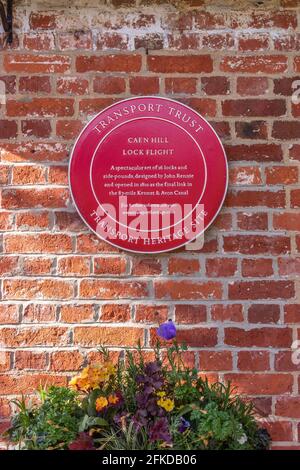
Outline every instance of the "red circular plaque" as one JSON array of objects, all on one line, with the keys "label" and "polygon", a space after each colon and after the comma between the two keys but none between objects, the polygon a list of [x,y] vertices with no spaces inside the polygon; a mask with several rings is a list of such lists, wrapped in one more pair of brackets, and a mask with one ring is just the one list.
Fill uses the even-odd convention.
[{"label": "red circular plaque", "polygon": [[69,168],[69,178],[72,197],[79,213],[88,226],[101,238],[119,248],[135,252],[148,253],[164,252],[178,248],[197,238],[213,221],[221,208],[226,194],[228,173],[225,151],[216,133],[207,121],[192,109],[176,101],[158,97],[139,97],[121,101],[100,112],[84,129],[79,136],[72,151]]}]

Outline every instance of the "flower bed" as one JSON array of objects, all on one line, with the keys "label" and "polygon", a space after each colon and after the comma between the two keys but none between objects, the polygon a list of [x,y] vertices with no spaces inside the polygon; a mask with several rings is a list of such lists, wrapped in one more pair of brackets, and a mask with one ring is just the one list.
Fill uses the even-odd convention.
[{"label": "flower bed", "polygon": [[[13,418],[11,427],[6,434],[12,443],[19,443],[19,448],[28,449],[112,450],[169,449],[180,450],[231,449],[235,450],[248,449],[268,449],[270,444],[270,438],[266,430],[259,428],[255,418],[253,405],[235,394],[229,384],[215,383],[210,385],[207,379],[201,377],[196,369],[191,369],[184,364],[182,356],[186,348],[173,341],[166,349],[157,342],[151,361],[145,361],[143,351],[139,345],[135,351],[126,351],[125,358],[114,365],[107,350],[101,349],[103,359],[100,364],[89,365],[70,381],[69,387],[53,387],[39,392],[41,401],[39,405],[27,406],[24,400],[16,402],[19,408],[18,414]],[[157,333],[166,340],[172,340],[176,333],[176,327],[171,321],[160,326]]]}]

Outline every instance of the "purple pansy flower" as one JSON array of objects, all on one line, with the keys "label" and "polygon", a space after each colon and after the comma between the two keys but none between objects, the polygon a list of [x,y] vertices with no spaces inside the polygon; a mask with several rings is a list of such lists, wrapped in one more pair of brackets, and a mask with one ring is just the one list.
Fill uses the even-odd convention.
[{"label": "purple pansy flower", "polygon": [[171,436],[169,430],[168,421],[166,417],[160,417],[154,422],[150,428],[150,431],[149,436],[150,442],[161,441],[162,441],[169,444],[171,443]]},{"label": "purple pansy flower", "polygon": [[190,426],[190,422],[185,419],[186,418],[181,417],[180,419],[180,423],[178,429],[179,432],[182,433],[186,431]]},{"label": "purple pansy flower", "polygon": [[170,340],[174,338],[176,335],[176,327],[172,320],[167,320],[169,321],[162,324],[161,324],[157,330],[157,335],[166,340]]}]

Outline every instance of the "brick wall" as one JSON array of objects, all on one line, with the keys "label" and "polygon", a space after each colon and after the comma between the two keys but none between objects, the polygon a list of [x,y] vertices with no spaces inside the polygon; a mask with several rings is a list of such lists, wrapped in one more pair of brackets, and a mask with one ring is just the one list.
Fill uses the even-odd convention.
[{"label": "brick wall", "polygon": [[[179,339],[185,340],[191,348],[185,359],[213,378],[230,379],[244,394],[252,397],[263,414],[277,447],[300,446],[300,426],[299,367],[291,361],[291,343],[299,337],[300,315],[299,265],[300,239],[300,192],[299,188],[300,136],[300,105],[291,104],[292,82],[300,77],[300,4],[299,0],[239,1],[208,1],[62,0],[44,1],[16,0],[14,44],[7,46],[1,33],[0,84],[6,84],[6,102],[0,109],[2,207],[0,214],[3,253],[0,258],[2,298],[0,309],[0,393],[1,429],[5,428],[10,412],[9,399],[22,392],[31,393],[41,382],[66,384],[69,375],[95,356],[100,342],[109,345],[118,353],[123,346],[134,346],[139,338],[146,346],[150,345],[153,329],[159,322],[172,317],[179,326]],[[122,252],[97,239],[80,220],[70,199],[67,181],[67,168],[70,149],[82,126],[96,113],[116,100],[139,94],[157,94],[174,98],[195,108],[212,123],[226,146],[230,170],[230,186],[225,205],[217,220],[206,234],[204,248],[198,252],[181,251],[157,256],[138,256]]]}]

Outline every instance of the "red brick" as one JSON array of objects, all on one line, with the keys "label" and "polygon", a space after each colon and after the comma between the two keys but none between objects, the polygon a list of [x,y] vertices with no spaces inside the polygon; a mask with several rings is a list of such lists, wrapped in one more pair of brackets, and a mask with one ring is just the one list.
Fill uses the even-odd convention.
[{"label": "red brick", "polygon": [[279,274],[282,276],[287,276],[298,277],[300,274],[300,257],[296,258],[292,257],[294,258],[279,258],[278,261],[278,266]]},{"label": "red brick", "polygon": [[220,77],[202,77],[201,79],[201,83],[203,92],[207,95],[225,95],[229,94],[230,90],[230,82],[228,78],[219,76]]},{"label": "red brick", "polygon": [[23,54],[8,54],[4,56],[4,67],[7,72],[30,73],[63,73],[69,70],[71,61],[70,57],[61,55]]},{"label": "red brick", "polygon": [[268,78],[264,77],[237,77],[237,91],[239,95],[244,96],[255,96],[264,95],[268,92],[269,88],[269,83]]},{"label": "red brick", "polygon": [[170,258],[168,264],[168,270],[169,274],[185,274],[185,275],[198,273],[200,269],[200,263],[198,259],[189,258],[185,258],[173,257],[175,258]]},{"label": "red brick", "polygon": [[171,94],[192,94],[196,93],[197,80],[196,78],[186,77],[179,78],[175,77],[174,78],[168,77],[169,78],[165,78],[165,89],[166,93]]},{"label": "red brick", "polygon": [[45,33],[43,32],[39,33],[35,33],[29,32],[31,33],[25,33],[23,37],[23,43],[24,49],[34,51],[47,51],[54,50],[55,48],[54,37],[53,33]]},{"label": "red brick", "polygon": [[268,214],[266,213],[256,213],[238,212],[237,215],[237,222],[238,228],[244,230],[248,231],[255,230],[267,230],[268,226]]},{"label": "red brick", "polygon": [[150,257],[146,257],[148,258],[134,258],[132,262],[132,275],[141,276],[147,275],[152,276],[158,275],[162,273],[161,260]]},{"label": "red brick", "polygon": [[51,346],[60,345],[68,343],[68,331],[66,328],[58,327],[42,327],[38,328],[28,327],[21,327],[17,328],[2,328],[0,331],[0,337],[2,342],[8,347],[23,347],[21,346],[31,347],[44,345],[45,346]]},{"label": "red brick", "polygon": [[295,293],[294,283],[289,281],[262,281],[242,282],[237,282],[229,284],[229,299],[236,300],[240,300],[273,299],[289,299],[294,297]]},{"label": "red brick", "polygon": [[16,351],[15,354],[15,365],[16,369],[20,369],[21,370],[25,369],[40,370],[44,370],[46,369],[47,357],[45,353],[41,353],[30,351]]},{"label": "red brick", "polygon": [[57,14],[54,12],[31,12],[30,17],[30,25],[32,29],[43,29],[47,30],[50,29],[55,29],[57,24],[56,22],[57,18]]},{"label": "red brick", "polygon": [[136,54],[130,55],[115,55],[93,56],[78,56],[76,59],[76,71],[82,73],[94,71],[95,72],[136,72],[140,71],[141,67],[141,56]]},{"label": "red brick", "polygon": [[260,395],[279,395],[284,393],[288,393],[292,391],[293,380],[293,376],[290,374],[273,374],[269,373],[263,374],[242,374],[226,374],[224,379],[228,381],[230,380],[233,387],[237,387],[237,391],[241,393],[245,393],[251,395],[255,395],[259,392]]},{"label": "red brick", "polygon": [[35,212],[30,211],[26,212],[21,212],[16,214],[15,223],[17,230],[28,231],[26,230],[38,231],[44,229],[48,229],[50,225],[50,216],[48,212]]},{"label": "red brick", "polygon": [[[222,102],[222,111],[224,116],[236,116],[253,117],[257,116],[261,117],[276,116],[282,116],[286,114],[286,101],[279,99],[268,100],[258,99],[239,99],[235,100],[227,100]],[[273,132],[273,136],[276,137],[274,134],[274,129]]]},{"label": "red brick", "polygon": [[12,181],[14,185],[20,185],[37,184],[46,183],[46,172],[44,167],[36,165],[23,165],[21,166],[14,166],[12,170],[13,170],[12,177]]},{"label": "red brick", "polygon": [[99,252],[104,253],[114,253],[119,251],[118,249],[107,243],[103,241],[93,234],[80,234],[77,238],[77,247],[76,252],[81,253],[94,254],[98,254]]},{"label": "red brick", "polygon": [[[164,43],[164,39],[162,34],[154,33],[144,33],[143,36],[138,36],[134,38],[134,46],[135,50],[142,48],[146,50],[146,51],[151,50],[159,50],[163,49]],[[171,48],[171,45],[168,47]]]},{"label": "red brick", "polygon": [[285,305],[284,308],[284,315],[285,313],[284,319],[285,323],[300,323],[300,304],[291,304],[289,305]]},{"label": "red brick", "polygon": [[297,418],[300,418],[300,397],[294,397],[291,396],[287,397],[282,397],[277,399],[275,409],[275,414],[278,416]]},{"label": "red brick", "polygon": [[276,236],[254,235],[230,235],[228,236],[224,236],[223,240],[224,248],[224,252],[232,252],[245,254],[249,255],[254,254],[270,254],[275,255],[286,254],[290,252],[290,238],[283,236]]},{"label": "red brick", "polygon": [[[131,316],[130,311],[130,305],[126,304],[107,304],[101,306],[101,310],[100,319],[101,322],[123,322],[130,321]],[[147,307],[144,306],[143,312],[146,312],[145,311]]]},{"label": "red brick", "polygon": [[93,327],[76,327],[74,331],[74,343],[83,346],[97,346],[104,344],[107,346],[136,346],[139,340],[143,344],[144,331],[142,328],[122,327],[113,327],[95,326]]},{"label": "red brick", "polygon": [[283,73],[287,71],[288,64],[287,63],[287,58],[283,55],[264,55],[262,56],[238,56],[224,57],[221,62],[220,68],[223,72],[240,73],[259,73],[272,74]]},{"label": "red brick", "polygon": [[234,276],[237,271],[237,259],[231,258],[210,258],[206,260],[206,277],[227,277]]},{"label": "red brick", "polygon": [[291,191],[291,207],[294,208],[300,208],[300,190],[298,189]]},{"label": "red brick", "polygon": [[3,185],[8,185],[9,183],[11,168],[9,165],[0,165],[0,184]]},{"label": "red brick", "polygon": [[24,309],[22,321],[24,323],[45,323],[54,322],[56,319],[56,312],[55,305],[39,304],[33,303],[35,304],[28,304]]},{"label": "red brick", "polygon": [[274,161],[278,162],[283,160],[283,156],[281,146],[276,144],[253,144],[251,145],[244,145],[226,146],[227,155],[228,161],[252,161],[263,162]]},{"label": "red brick", "polygon": [[79,103],[79,110],[81,114],[96,114],[98,113],[105,108],[113,104],[114,100],[113,98],[88,98],[86,99],[81,99]]},{"label": "red brick", "polygon": [[27,102],[20,100],[7,100],[7,116],[22,116],[35,117],[38,115],[42,117],[56,117],[73,116],[74,112],[74,99],[50,98],[32,98]]},{"label": "red brick", "polygon": [[16,76],[11,75],[7,76],[7,75],[5,76],[0,76],[1,87],[2,85],[3,87],[4,85],[6,94],[15,94],[16,92]]},{"label": "red brick", "polygon": [[0,416],[3,418],[1,419],[10,417],[11,413],[10,401],[4,398],[1,398],[0,401]]},{"label": "red brick", "polygon": [[278,323],[280,318],[280,309],[279,305],[273,304],[251,304],[248,310],[248,321],[251,323]]},{"label": "red brick", "polygon": [[283,212],[281,213],[274,213],[273,218],[273,226],[275,230],[283,230],[300,231],[300,214],[296,212]]},{"label": "red brick", "polygon": [[208,55],[187,55],[183,56],[159,55],[148,56],[148,65],[149,71],[153,72],[164,73],[200,73],[204,72],[209,73],[213,71],[213,65],[212,58]]},{"label": "red brick", "polygon": [[24,76],[26,77],[20,77],[19,80],[19,89],[20,93],[49,93],[51,92],[51,88],[50,77],[46,76],[32,76],[28,77]]},{"label": "red brick", "polygon": [[273,125],[272,136],[274,138],[284,140],[288,140],[299,139],[300,137],[300,122],[294,121],[275,121]]},{"label": "red brick", "polygon": [[296,80],[299,80],[299,77],[282,77],[284,78],[275,79],[274,82],[274,94],[278,95],[287,96],[291,97],[294,91],[293,84]]},{"label": "red brick", "polygon": [[175,316],[177,324],[195,324],[205,322],[207,319],[206,305],[194,305],[184,304],[180,304],[175,306]]},{"label": "red brick", "polygon": [[[269,11],[255,11],[249,18],[247,23],[248,27],[253,28],[277,28],[281,29],[296,28],[297,24],[297,18],[294,12],[286,11],[280,11],[273,10]],[[243,26],[243,20],[242,23]]]},{"label": "red brick", "polygon": [[267,125],[265,121],[253,121],[249,122],[237,122],[235,125],[235,129],[237,137],[242,139],[246,139],[265,140],[268,138],[268,134]]},{"label": "red brick", "polygon": [[85,227],[84,223],[83,222],[79,216],[78,213],[66,212],[55,212],[55,227],[53,227],[57,230],[63,230],[61,231],[67,230],[71,232],[75,232],[82,231]]},{"label": "red brick", "polygon": [[137,322],[150,323],[155,323],[159,324],[164,322],[168,320],[169,311],[167,306],[145,305],[137,305],[135,309],[135,319]]},{"label": "red brick", "polygon": [[115,32],[101,32],[98,36],[96,45],[98,50],[127,50],[129,47],[129,38],[127,34],[122,34]]},{"label": "red brick", "polygon": [[245,347],[272,347],[277,348],[286,347],[290,347],[292,340],[292,330],[289,328],[281,328],[266,327],[262,328],[253,328],[249,330],[244,330],[240,328],[225,328],[225,336],[224,343],[232,346]]},{"label": "red brick", "polygon": [[300,56],[296,57],[294,59],[294,71],[296,72],[300,72]]},{"label": "red brick", "polygon": [[26,300],[31,299],[69,299],[73,297],[74,293],[73,285],[70,282],[53,279],[21,279],[19,280],[5,280],[3,284],[3,297],[6,299]]},{"label": "red brick", "polygon": [[71,237],[65,234],[52,234],[44,233],[33,235],[29,234],[7,235],[5,238],[5,252],[10,253],[57,253],[62,253],[71,252],[72,248]]},{"label": "red brick", "polygon": [[246,259],[242,260],[242,276],[245,277],[267,277],[273,275],[273,270],[272,259]]},{"label": "red brick", "polygon": [[16,143],[3,143],[0,149],[0,154],[2,161],[13,162],[28,162],[26,161],[34,162],[63,161],[67,159],[68,155],[67,149],[65,145],[60,143],[55,143],[49,142],[45,143],[37,142],[24,142],[23,141]]},{"label": "red brick", "polygon": [[67,140],[72,140],[76,138],[79,134],[83,127],[83,123],[79,120],[58,120],[56,124],[56,132],[57,136]]},{"label": "red brick", "polygon": [[[0,351],[0,372],[2,372],[9,371],[11,368],[11,354],[12,353],[1,350],[3,351]],[[1,336],[1,331],[0,333],[0,338]]]},{"label": "red brick", "polygon": [[19,323],[19,307],[18,305],[10,304],[5,304],[3,303],[0,307],[0,324],[15,324]]},{"label": "red brick", "polygon": [[64,166],[53,166],[48,168],[48,181],[49,183],[67,185],[68,183],[68,167]]},{"label": "red brick", "polygon": [[222,231],[223,230],[227,231],[232,229],[232,214],[228,213],[219,213],[217,217],[214,222],[214,225],[218,230]]},{"label": "red brick", "polygon": [[90,274],[90,257],[74,256],[70,256],[68,257],[63,257],[58,259],[58,265],[57,270],[59,275],[66,276],[85,276]]},{"label": "red brick", "polygon": [[28,275],[48,275],[53,273],[53,258],[27,258],[23,260],[23,274]]},{"label": "red brick", "polygon": [[217,110],[217,104],[216,100],[208,98],[182,98],[181,101],[185,103],[187,105],[191,107],[199,113],[204,116],[215,117]]},{"label": "red brick", "polygon": [[3,197],[2,202],[3,208],[10,209],[37,208],[43,207],[46,208],[58,208],[67,207],[69,199],[69,194],[68,190],[64,189],[55,188],[47,189],[8,189],[3,191]]},{"label": "red brick", "polygon": [[130,92],[135,95],[146,95],[157,94],[159,91],[159,78],[155,77],[147,77],[137,76],[129,79]]},{"label": "red brick", "polygon": [[[272,441],[276,442],[277,441],[292,441],[293,439],[292,422],[282,421],[273,422],[275,421],[270,421],[268,422],[261,422],[261,425],[265,427],[271,435]],[[277,446],[273,448],[277,449]]]},{"label": "red brick", "polygon": [[15,257],[1,256],[0,257],[0,273],[1,275],[8,274],[15,275],[18,271],[18,257],[14,256]]},{"label": "red brick", "polygon": [[[155,14],[154,14],[140,13],[142,14],[137,14],[133,20],[132,21],[132,27],[136,29],[152,27],[155,23]],[[113,0],[113,3],[122,3],[124,4],[126,0]],[[126,1],[127,5],[128,5],[128,0]]]},{"label": "red brick", "polygon": [[197,300],[204,299],[220,299],[222,296],[222,285],[218,282],[206,282],[178,281],[174,281],[171,280],[167,281],[155,281],[155,294],[156,298],[163,299],[182,300],[186,299],[190,300],[197,299]]},{"label": "red brick", "polygon": [[94,273],[98,275],[115,275],[117,276],[126,273],[127,263],[125,258],[115,257],[106,258],[102,257],[96,257],[98,258],[94,258]]},{"label": "red brick", "polygon": [[266,171],[266,183],[271,185],[274,184],[285,184],[283,185],[297,183],[298,179],[298,167],[294,166],[278,166],[274,167],[270,167],[266,168],[265,173]]},{"label": "red brick", "polygon": [[109,280],[105,281],[99,280],[83,280],[80,284],[80,296],[83,298],[108,299],[129,298],[138,298],[143,297],[148,295],[148,291],[147,284],[144,282],[117,281]]},{"label": "red brick", "polygon": [[87,304],[80,304],[76,305],[72,304],[61,305],[60,312],[60,322],[73,323],[90,322],[94,321],[95,313],[93,305]]},{"label": "red brick", "polygon": [[170,13],[165,17],[163,21],[163,25],[164,29],[171,30],[179,30],[182,34],[182,31],[192,29],[193,20],[193,16],[191,11],[179,11],[171,13]]},{"label": "red brick", "polygon": [[[216,346],[217,342],[217,328],[201,328],[195,327],[192,329],[186,329],[182,330],[177,328],[177,335],[176,337],[177,341],[191,347],[212,347]],[[156,336],[154,331],[152,335],[152,342],[154,345]]]},{"label": "red brick", "polygon": [[270,44],[269,37],[267,34],[258,34],[252,33],[250,34],[244,33],[238,36],[238,49],[241,51],[262,51],[267,50],[270,48]]},{"label": "red brick", "polygon": [[211,316],[213,321],[222,321],[220,322],[227,321],[241,322],[244,320],[243,311],[243,307],[241,304],[237,304],[227,305],[215,304],[217,305],[212,305],[211,310]]},{"label": "red brick", "polygon": [[57,92],[61,94],[74,96],[72,95],[81,95],[88,94],[89,90],[89,81],[86,79],[84,79],[76,77],[62,77],[57,79]]},{"label": "red brick", "polygon": [[78,371],[83,366],[84,358],[82,354],[78,351],[71,350],[73,351],[60,351],[52,353],[50,357],[50,370],[59,371]]},{"label": "red brick", "polygon": [[253,185],[251,184],[257,185],[262,183],[261,172],[260,168],[253,166],[254,167],[243,166],[241,167],[233,167],[229,169],[229,180],[232,185]]},{"label": "red brick", "polygon": [[125,80],[124,78],[120,77],[106,76],[108,77],[96,77],[94,80],[93,85],[93,89],[95,93],[108,94],[121,94],[125,92],[126,85]]},{"label": "red brick", "polygon": [[1,119],[0,122],[0,138],[3,139],[7,139],[16,138],[17,136],[17,122],[12,120]]},{"label": "red brick", "polygon": [[200,369],[202,371],[223,371],[232,369],[232,353],[229,351],[199,351]]},{"label": "red brick", "polygon": [[270,365],[269,352],[263,351],[239,351],[238,356],[238,361],[237,366],[240,371],[266,371],[270,369]]},{"label": "red brick", "polygon": [[58,374],[52,375],[44,373],[45,374],[35,374],[37,373],[30,374],[20,374],[16,376],[12,375],[0,375],[0,385],[3,395],[13,395],[17,392],[19,393],[28,394],[36,391],[40,386],[42,384],[49,386],[52,385],[63,386],[67,386],[67,376],[59,376]]},{"label": "red brick", "polygon": [[[199,50],[201,43],[201,35],[198,33],[179,33],[175,32],[175,33],[168,34],[167,38],[168,42],[168,50]],[[163,43],[160,48],[156,47],[155,48],[151,47],[152,50],[159,49],[163,49]]]},{"label": "red brick", "polygon": [[29,120],[21,121],[21,127],[23,135],[30,137],[45,138],[46,138],[50,137],[51,131],[51,122],[47,120],[36,120],[33,119]]},{"label": "red brick", "polygon": [[[300,371],[300,365],[298,361],[298,359],[297,363],[293,362],[293,351],[288,350],[290,351],[280,351],[275,354],[275,362],[274,366],[276,371],[280,371],[284,372],[291,371]],[[297,359],[299,358],[299,353],[295,351]]]},{"label": "red brick", "polygon": [[92,49],[93,42],[92,35],[92,31],[82,31],[78,30],[74,32],[60,32],[58,35],[59,49],[63,51],[68,50],[88,50]]}]

